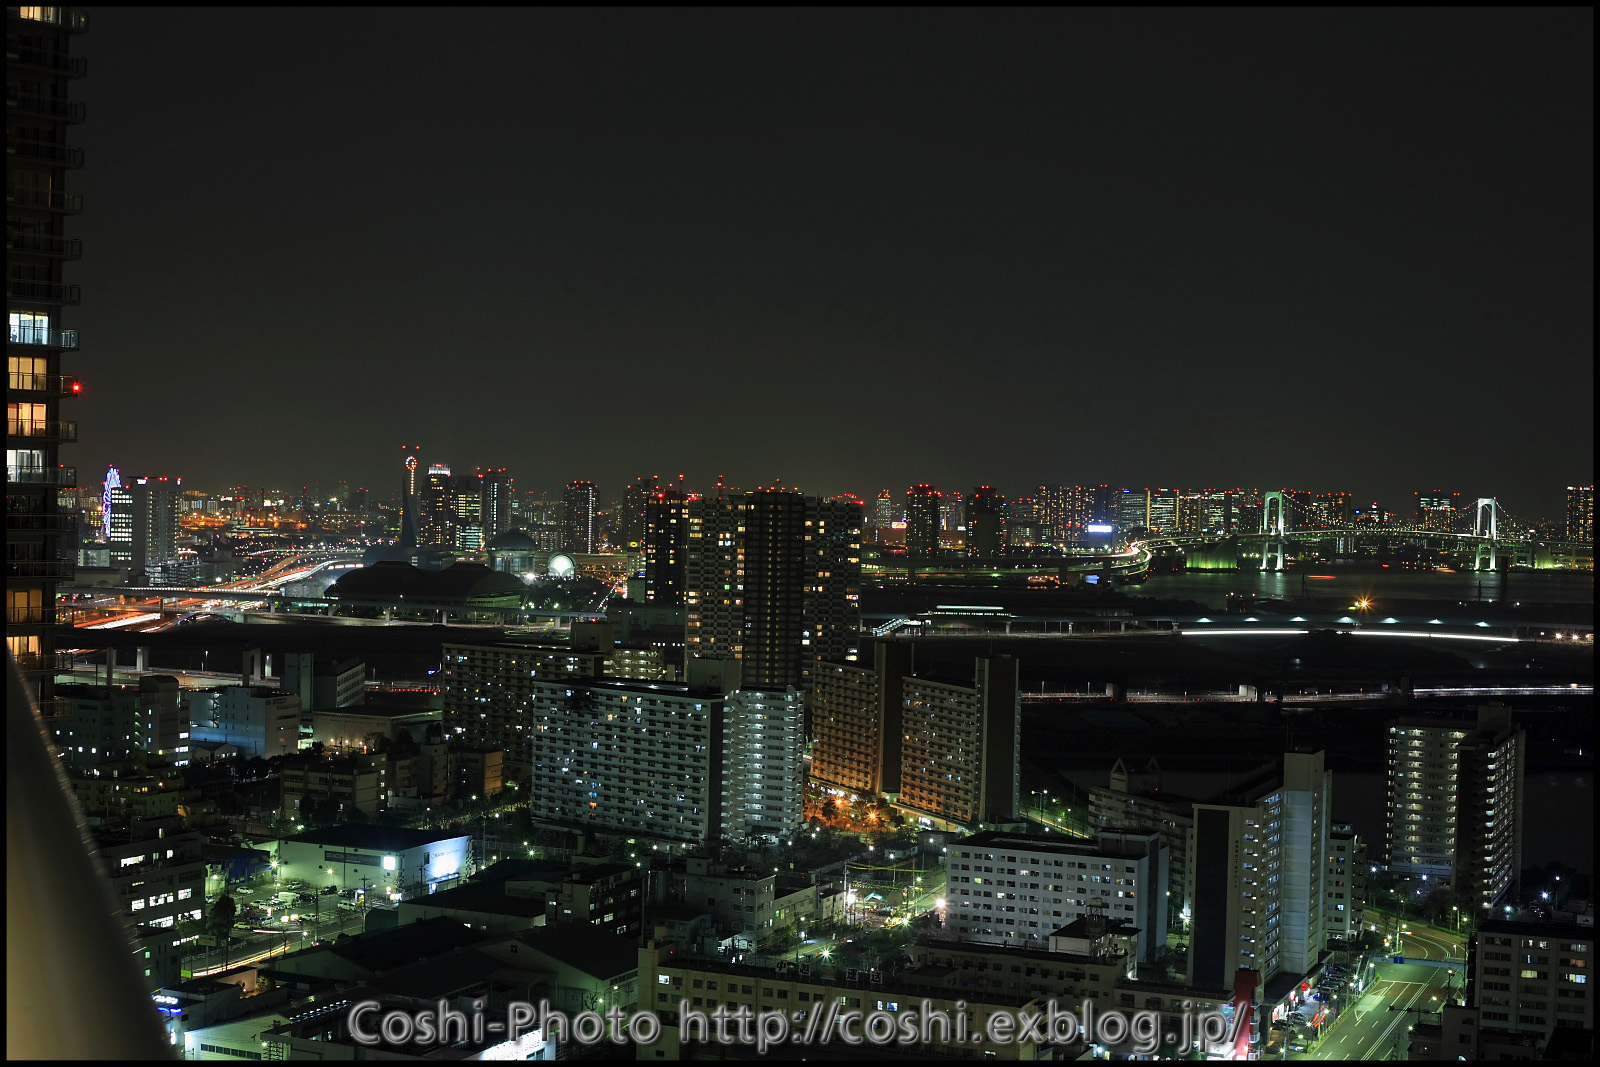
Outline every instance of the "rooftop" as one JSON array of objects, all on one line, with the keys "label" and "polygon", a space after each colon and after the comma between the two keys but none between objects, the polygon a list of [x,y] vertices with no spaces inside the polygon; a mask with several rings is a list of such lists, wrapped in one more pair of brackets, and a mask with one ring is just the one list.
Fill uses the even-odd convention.
[{"label": "rooftop", "polygon": [[634,939],[616,934],[589,923],[573,922],[531,929],[518,934],[516,939],[531,948],[562,963],[580,970],[596,978],[607,980],[637,969],[639,965],[638,945]]},{"label": "rooftop", "polygon": [[343,825],[307,831],[285,839],[289,842],[396,852],[419,847],[438,841],[466,837],[464,833],[447,830],[429,830],[361,824],[357,825]]}]

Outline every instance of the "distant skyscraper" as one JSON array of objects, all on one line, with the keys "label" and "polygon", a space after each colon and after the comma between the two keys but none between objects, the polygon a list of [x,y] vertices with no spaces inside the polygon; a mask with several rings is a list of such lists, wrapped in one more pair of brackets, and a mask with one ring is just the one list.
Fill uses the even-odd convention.
[{"label": "distant skyscraper", "polygon": [[643,542],[645,561],[646,597],[649,602],[666,606],[685,605],[686,552],[690,535],[689,500],[685,494],[674,491],[658,491],[652,495],[645,508]]},{"label": "distant skyscraper", "polygon": [[873,522],[875,531],[883,531],[889,529],[892,523],[897,520],[897,510],[892,490],[884,489],[878,495],[874,503]]},{"label": "distant skyscraper", "polygon": [[482,508],[484,496],[484,479],[481,473],[453,476],[451,485],[452,503],[452,546],[457,552],[475,553],[481,550],[485,542]]},{"label": "distant skyscraper", "polygon": [[595,483],[584,480],[576,480],[565,485],[563,496],[563,549],[569,552],[592,553],[596,551],[599,532],[597,524],[598,500],[598,489]]},{"label": "distant skyscraper", "polygon": [[109,518],[102,523],[108,532],[110,565],[132,568],[134,551],[135,527],[131,481],[123,480],[114,466],[108,471],[103,504],[109,505]]},{"label": "distant skyscraper", "polygon": [[1231,533],[1238,529],[1235,508],[1236,490],[1206,489],[1199,493],[1202,511],[1202,528],[1207,531],[1218,533]]},{"label": "distant skyscraper", "polygon": [[419,509],[420,525],[419,534],[423,543],[432,546],[449,548],[453,546],[455,518],[453,479],[450,466],[442,464],[430,464],[423,482]]},{"label": "distant skyscraper", "polygon": [[803,608],[809,569],[806,550],[806,499],[796,490],[774,487],[751,492],[746,496],[744,520],[744,576],[743,676],[745,687],[801,687],[802,658],[810,644]]},{"label": "distant skyscraper", "polygon": [[514,518],[513,511],[514,492],[513,479],[505,468],[481,471],[481,494],[480,513],[484,542],[512,527]]},{"label": "distant skyscraper", "polygon": [[860,645],[861,547],[865,510],[863,501],[852,497],[807,500],[805,549],[808,570],[802,604],[804,616],[802,640],[806,652],[801,673],[809,684],[815,661],[854,662],[859,658]]},{"label": "distant skyscraper", "polygon": [[1150,493],[1148,489],[1123,488],[1118,491],[1116,498],[1115,524],[1118,536],[1125,539],[1142,533],[1150,529],[1151,523],[1149,512]]},{"label": "distant skyscraper", "polygon": [[999,556],[1002,548],[1005,521],[1004,512],[1004,499],[992,486],[976,486],[966,503],[965,538],[968,554],[975,557],[992,558]]},{"label": "distant skyscraper", "polygon": [[139,477],[131,488],[132,524],[131,568],[136,581],[140,575],[153,584],[164,584],[168,579],[167,571],[178,557],[177,545],[178,519],[180,514],[181,478],[162,477]]},{"label": "distant skyscraper", "polygon": [[1460,492],[1434,491],[1419,491],[1415,493],[1415,518],[1417,525],[1425,529],[1443,532],[1463,532],[1466,513]]},{"label": "distant skyscraper", "polygon": [[1178,503],[1180,494],[1176,490],[1157,488],[1148,491],[1148,527],[1153,533],[1170,534],[1175,533],[1179,528]]},{"label": "distant skyscraper", "polygon": [[640,477],[625,487],[622,504],[622,510],[618,527],[618,533],[625,549],[643,545],[646,535],[646,513],[650,502],[662,488],[658,474]]},{"label": "distant skyscraper", "polygon": [[1594,485],[1586,487],[1568,487],[1566,502],[1566,540],[1570,542],[1593,543],[1594,503]]},{"label": "distant skyscraper", "polygon": [[930,484],[922,483],[908,488],[906,507],[907,534],[906,541],[907,552],[914,556],[931,556],[938,550],[941,527],[940,507],[943,495]]}]

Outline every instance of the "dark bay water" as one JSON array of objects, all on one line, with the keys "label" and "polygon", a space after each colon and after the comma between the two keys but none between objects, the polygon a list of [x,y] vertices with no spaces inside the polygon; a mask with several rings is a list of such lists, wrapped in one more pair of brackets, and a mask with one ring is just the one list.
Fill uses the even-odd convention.
[{"label": "dark bay water", "polygon": [[[1370,565],[1325,564],[1289,572],[1237,571],[1191,571],[1156,575],[1142,583],[1124,588],[1138,596],[1195,600],[1220,611],[1227,593],[1236,592],[1277,599],[1295,599],[1303,596],[1353,601],[1357,597],[1369,597],[1379,604],[1412,601],[1479,601],[1569,605],[1594,603],[1594,576],[1592,572],[1536,570],[1449,573],[1414,571]],[[1310,573],[1333,576],[1331,580],[1309,578]]]}]

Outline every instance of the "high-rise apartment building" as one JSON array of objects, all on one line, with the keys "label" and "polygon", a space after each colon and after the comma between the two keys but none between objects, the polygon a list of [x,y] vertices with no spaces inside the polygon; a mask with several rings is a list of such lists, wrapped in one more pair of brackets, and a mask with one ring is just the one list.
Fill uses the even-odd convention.
[{"label": "high-rise apartment building", "polygon": [[419,536],[423,544],[436,547],[447,548],[454,546],[455,498],[451,468],[444,464],[430,464],[422,481],[419,509]]},{"label": "high-rise apartment building", "polygon": [[982,558],[995,558],[1001,554],[1004,541],[1005,519],[1005,501],[1003,496],[990,486],[980,486],[975,488],[966,502],[965,535],[967,555]]},{"label": "high-rise apartment building", "polygon": [[1565,524],[1565,537],[1568,542],[1585,543],[1593,543],[1594,503],[1594,485],[1586,487],[1567,486]]},{"label": "high-rise apartment building", "polygon": [[173,576],[168,573],[178,558],[177,536],[182,491],[181,478],[149,476],[136,478],[130,489],[132,520],[131,570],[135,581],[163,584],[171,581]]},{"label": "high-rise apartment building", "polygon": [[1360,839],[1349,824],[1335,824],[1329,830],[1327,855],[1323,881],[1325,902],[1323,912],[1324,934],[1331,941],[1336,939],[1352,944],[1361,937],[1366,903],[1369,866],[1366,843]]},{"label": "high-rise apartment building", "polygon": [[736,661],[690,660],[687,684],[614,680],[599,677],[601,654],[504,642],[485,645],[445,645],[444,694],[446,736],[505,750],[508,779],[527,783],[530,811],[535,818],[689,843],[786,834],[800,824],[804,750],[803,699],[797,690],[740,690]]},{"label": "high-rise apartment building", "polygon": [[720,485],[707,497],[687,502],[687,545],[684,551],[685,648],[690,659],[733,656],[741,660],[744,685],[756,688],[805,688],[819,658],[850,662],[858,655],[860,619],[860,542],[864,508],[855,498],[807,499],[797,491],[773,487],[742,494]]},{"label": "high-rise apartment building", "polygon": [[803,695],[793,687],[783,689],[739,689],[726,697],[723,754],[722,836],[735,839],[772,838],[789,833],[804,823],[803,796],[805,781],[805,701]]},{"label": "high-rise apartment building", "polygon": [[565,485],[562,503],[562,547],[566,552],[591,553],[597,551],[599,532],[597,519],[599,507],[598,489],[595,483],[584,480],[575,480]]},{"label": "high-rise apartment building", "polygon": [[689,528],[685,557],[685,658],[737,658],[742,654],[744,577],[744,496],[739,490],[719,484],[706,496],[690,501],[687,513]]},{"label": "high-rise apartment building", "polygon": [[801,685],[803,660],[809,651],[810,637],[803,607],[811,570],[807,550],[807,500],[797,491],[775,487],[747,493],[744,516],[744,605],[742,651],[744,685],[755,687],[785,687]]},{"label": "high-rise apartment building", "polygon": [[1535,1034],[1547,1039],[1558,1029],[1593,1031],[1595,1018],[1594,993],[1588,980],[1594,973],[1594,927],[1569,923],[1529,923],[1489,918],[1478,925],[1475,954],[1469,962],[1469,989],[1474,993],[1484,1029]]},{"label": "high-rise apartment building", "polygon": [[813,756],[810,775],[816,781],[854,793],[872,795],[899,793],[901,780],[903,729],[903,680],[912,672],[913,646],[908,642],[890,640],[873,642],[873,665],[829,661],[818,664],[813,676],[812,715]]},{"label": "high-rise apartment building", "polygon": [[513,527],[514,480],[505,468],[478,471],[481,482],[481,500],[479,511],[482,530],[482,539],[485,543],[496,535]]},{"label": "high-rise apartment building", "polygon": [[982,824],[1014,821],[1019,809],[1018,777],[1020,762],[1020,698],[1018,661],[1008,656],[978,657],[973,684],[927,677],[906,677],[902,683],[902,769],[899,807],[924,825],[973,829]]},{"label": "high-rise apartment building", "polygon": [[806,568],[802,600],[802,653],[801,675],[808,688],[817,661],[856,662],[860,655],[861,548],[864,519],[864,502],[852,497],[806,499],[805,539],[802,545]]},{"label": "high-rise apartment building", "polygon": [[1331,803],[1331,773],[1325,769],[1322,753],[1286,753],[1282,768],[1270,767],[1213,801],[1195,804],[1189,870],[1192,911],[1189,965],[1189,984],[1204,988],[1226,988],[1239,968],[1255,968],[1265,983],[1281,972],[1307,974],[1319,959],[1326,942],[1322,921],[1325,900],[1323,884]]},{"label": "high-rise apartment building", "polygon": [[946,887],[946,926],[963,941],[1033,948],[1049,944],[1050,935],[1080,917],[1095,916],[1124,921],[1137,929],[1137,957],[1148,962],[1165,946],[1167,929],[1166,898],[1168,879],[1167,852],[1158,834],[1107,834],[1090,843],[1063,836],[1035,837],[996,831],[988,831],[950,842],[945,853]]},{"label": "high-rise apartment building", "polygon": [[57,490],[78,484],[75,469],[60,465],[59,446],[77,440],[77,423],[61,418],[61,402],[80,393],[78,377],[62,373],[63,355],[78,350],[77,332],[65,329],[64,309],[79,304],[79,286],[65,282],[64,266],[81,257],[81,240],[66,235],[67,219],[82,212],[82,195],[69,191],[71,172],[84,165],[83,149],[69,144],[69,130],[85,119],[84,104],[71,98],[72,84],[86,74],[86,60],[72,54],[73,37],[87,29],[85,14],[69,7],[7,7],[7,99],[6,210],[8,339],[6,529],[6,641],[46,717],[59,712],[51,689],[55,665],[55,594],[57,582],[71,578],[74,564],[64,557],[62,537],[75,528],[76,516],[64,515],[58,507]]},{"label": "high-rise apartment building", "polygon": [[1188,893],[1190,889],[1188,876],[1194,819],[1193,800],[1162,788],[1161,769],[1156,759],[1151,758],[1142,770],[1131,770],[1121,758],[1114,763],[1106,787],[1092,787],[1090,791],[1090,827],[1097,832],[1158,833],[1168,849],[1170,877],[1169,920],[1178,921],[1192,912]]},{"label": "high-rise apartment building", "polygon": [[1479,708],[1476,721],[1445,718],[1403,718],[1389,724],[1389,750],[1387,852],[1390,872],[1455,888],[1458,897],[1472,901],[1479,917],[1487,913],[1520,882],[1525,739],[1505,705],[1493,704]]},{"label": "high-rise apartment building", "polygon": [[925,557],[932,556],[939,547],[942,522],[940,509],[942,496],[938,490],[925,482],[908,488],[906,503],[906,548],[909,555]]},{"label": "high-rise apartment building", "polygon": [[652,494],[645,506],[642,546],[645,558],[646,600],[667,607],[685,605],[687,553],[690,533],[690,499],[684,494],[669,489]]}]

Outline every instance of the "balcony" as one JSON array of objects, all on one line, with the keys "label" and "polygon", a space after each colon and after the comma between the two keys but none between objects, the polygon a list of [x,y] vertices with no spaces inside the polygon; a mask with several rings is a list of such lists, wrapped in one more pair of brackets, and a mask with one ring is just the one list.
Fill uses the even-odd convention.
[{"label": "balcony", "polygon": [[7,111],[42,117],[69,123],[80,123],[85,120],[86,112],[85,104],[81,101],[75,101],[35,94],[26,94],[8,87],[7,98]]},{"label": "balcony", "polygon": [[8,437],[26,438],[38,441],[63,443],[76,441],[78,436],[76,421],[56,420],[8,419]]},{"label": "balcony", "polygon": [[7,141],[7,154],[29,159],[34,159],[68,168],[81,168],[84,164],[84,151],[81,147],[43,141],[19,139],[8,134]]},{"label": "balcony", "polygon": [[8,339],[11,344],[35,345],[66,350],[76,350],[78,346],[78,336],[76,331],[55,329],[45,326],[23,323],[10,327]]},{"label": "balcony", "polygon": [[21,578],[63,580],[70,580],[75,572],[75,565],[71,560],[6,560],[7,578]]},{"label": "balcony", "polygon": [[53,698],[44,700],[38,700],[34,703],[38,709],[40,717],[46,719],[57,718],[69,715],[72,711],[72,702],[66,698]]},{"label": "balcony", "polygon": [[72,56],[64,52],[43,48],[9,45],[6,56],[8,62],[16,66],[73,78],[86,77],[86,58]]},{"label": "balcony", "polygon": [[82,212],[82,195],[61,190],[37,188],[19,188],[7,183],[7,203],[19,206],[66,214],[78,214]]},{"label": "balcony", "polygon": [[7,299],[63,305],[75,305],[81,302],[81,286],[74,284],[67,284],[8,277],[6,291]]},{"label": "balcony", "polygon": [[17,485],[33,485],[63,487],[73,487],[77,485],[77,472],[75,467],[59,466],[53,468],[14,466],[7,465],[7,483]]},{"label": "balcony", "polygon": [[35,626],[55,622],[55,616],[53,611],[41,605],[11,606],[6,608],[6,625]]},{"label": "balcony", "polygon": [[73,657],[71,653],[65,652],[37,653],[26,652],[14,654],[20,670],[26,673],[41,673],[71,670],[73,665]]},{"label": "balcony", "polygon": [[78,396],[81,392],[81,381],[76,375],[38,374],[23,372],[13,372],[8,375],[8,389],[30,392],[45,393],[63,397]]},{"label": "balcony", "polygon": [[5,517],[5,527],[8,537],[13,534],[60,534],[76,528],[77,516],[58,512],[8,512]]},{"label": "balcony", "polygon": [[20,6],[17,10],[19,19],[40,22],[61,27],[72,33],[87,32],[87,17],[81,10],[64,7],[52,7]]},{"label": "balcony", "polygon": [[82,240],[74,238],[37,233],[26,233],[19,231],[14,231],[7,234],[7,251],[70,260],[81,259]]}]

